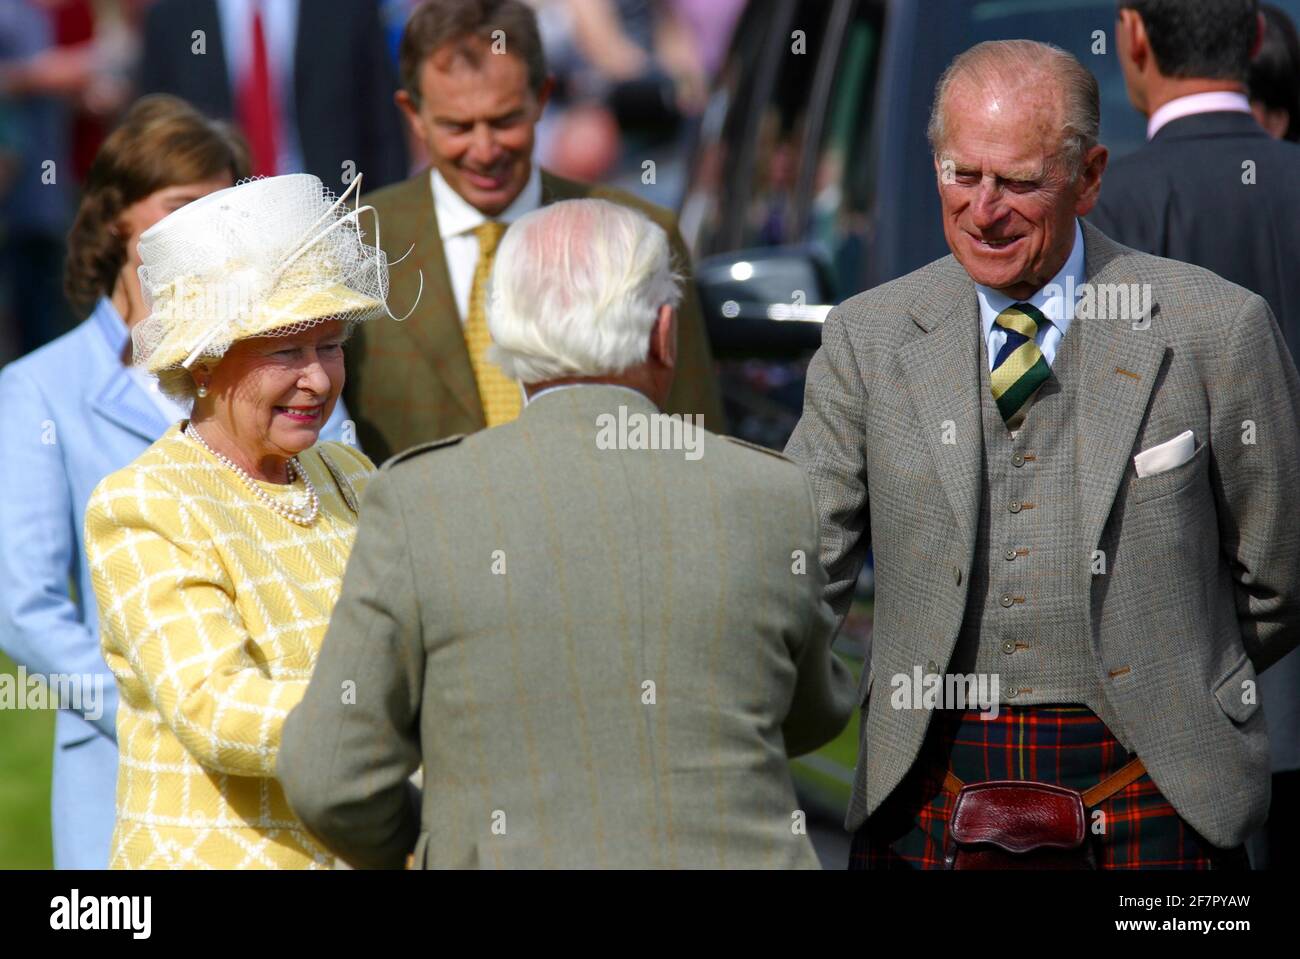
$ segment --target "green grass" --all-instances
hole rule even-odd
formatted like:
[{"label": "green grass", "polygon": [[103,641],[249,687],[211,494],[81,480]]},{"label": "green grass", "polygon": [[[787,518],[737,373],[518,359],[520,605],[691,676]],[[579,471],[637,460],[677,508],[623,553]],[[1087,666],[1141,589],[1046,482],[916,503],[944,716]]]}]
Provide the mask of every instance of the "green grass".
[{"label": "green grass", "polygon": [[[0,869],[52,869],[52,853],[50,833],[50,789],[55,710],[0,710]],[[0,653],[0,673],[16,673],[13,662]]]}]

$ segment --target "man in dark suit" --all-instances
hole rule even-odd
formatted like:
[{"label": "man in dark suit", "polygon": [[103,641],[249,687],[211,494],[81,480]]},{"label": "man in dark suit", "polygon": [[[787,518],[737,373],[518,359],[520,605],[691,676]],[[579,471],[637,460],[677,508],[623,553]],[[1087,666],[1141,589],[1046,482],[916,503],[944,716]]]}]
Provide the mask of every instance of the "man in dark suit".
[{"label": "man in dark suit", "polygon": [[1116,45],[1132,104],[1148,118],[1148,146],[1110,164],[1098,205],[1089,219],[1107,235],[1132,248],[1198,265],[1263,296],[1278,322],[1293,357],[1300,357],[1300,273],[1293,260],[1300,244],[1300,145],[1271,139],[1252,116],[1245,86],[1251,55],[1258,42],[1258,5],[1256,0],[1120,0]]},{"label": "man in dark suit", "polygon": [[159,0],[147,13],[138,89],[143,93],[164,92],[180,96],[211,116],[236,120],[249,140],[256,174],[309,172],[338,193],[360,172],[370,187],[399,181],[407,172],[407,155],[398,115],[390,99],[397,84],[384,42],[376,3],[371,0],[274,0]]},{"label": "man in dark suit", "polygon": [[501,234],[510,223],[538,207],[562,200],[592,197],[635,208],[655,221],[669,236],[677,272],[685,279],[678,331],[677,375],[664,412],[701,414],[708,429],[723,431],[721,405],[697,292],[689,279],[689,258],[673,214],[622,191],[565,180],[539,168],[533,161],[534,130],[552,90],[534,12],[519,0],[427,0],[410,16],[401,41],[399,106],[432,159],[432,168],[369,196],[381,226],[380,244],[392,260],[407,257],[391,274],[393,309],[401,314],[419,296],[416,311],[402,322],[373,323],[349,344],[346,402],[356,421],[360,444],[376,461],[418,443],[510,422],[521,410],[522,390],[487,359],[486,282]]},{"label": "man in dark suit", "polygon": [[[1246,85],[1251,57],[1259,42],[1261,24],[1256,0],[1120,0],[1116,44],[1131,103],[1148,118],[1148,146],[1110,164],[1092,222],[1121,244],[1202,267],[1263,296],[1270,306],[1293,358],[1300,360],[1300,272],[1294,259],[1300,244],[1300,145],[1271,138],[1252,117]],[[1256,864],[1276,868],[1296,859],[1296,831],[1285,817],[1300,792],[1300,733],[1291,704],[1300,693],[1300,653],[1297,649],[1260,677],[1260,698],[1266,708],[1273,771],[1272,800],[1267,854],[1260,836],[1249,844]]]}]

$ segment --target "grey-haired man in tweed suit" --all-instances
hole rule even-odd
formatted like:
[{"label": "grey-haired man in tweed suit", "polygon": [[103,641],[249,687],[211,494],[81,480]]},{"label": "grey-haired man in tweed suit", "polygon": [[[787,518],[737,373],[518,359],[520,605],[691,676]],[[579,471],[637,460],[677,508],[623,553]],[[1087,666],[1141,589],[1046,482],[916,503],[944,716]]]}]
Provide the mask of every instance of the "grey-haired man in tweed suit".
[{"label": "grey-haired man in tweed suit", "polygon": [[[869,545],[875,552],[876,592],[873,649],[859,694],[864,712],[855,784],[846,826],[856,831],[852,863],[863,866],[941,866],[944,822],[952,797],[939,786],[946,771],[963,779],[1027,779],[1087,789],[1136,754],[1148,772],[1103,804],[1094,842],[1101,867],[1239,867],[1242,839],[1263,821],[1269,809],[1268,744],[1255,676],[1300,643],[1300,380],[1265,301],[1205,270],[1129,250],[1078,219],[1096,203],[1108,154],[1098,143],[1097,83],[1069,54],[1028,40],[978,45],[955,60],[939,84],[930,131],[950,256],[846,301],[830,313],[808,375],[804,413],[786,451],[809,472],[819,508],[828,600],[842,614]],[[998,675],[1002,717],[985,725],[970,713],[953,720],[931,709],[914,709],[890,688],[915,671]]]},{"label": "grey-haired man in tweed suit", "polygon": [[[836,618],[823,597],[826,578],[817,561],[817,515],[806,476],[786,458],[660,416],[674,372],[676,283],[667,234],[642,213],[607,201],[579,199],[546,206],[515,221],[500,243],[489,300],[489,323],[502,367],[527,387],[529,400],[518,420],[485,431],[416,447],[388,461],[368,488],[342,592],[306,698],[287,720],[278,768],[290,803],[311,831],[353,866],[398,867],[412,851],[415,867],[818,867],[788,770],[786,757],[816,748],[841,732],[853,708],[853,678],[830,650]],[[412,797],[406,778],[423,761],[423,797]]]}]

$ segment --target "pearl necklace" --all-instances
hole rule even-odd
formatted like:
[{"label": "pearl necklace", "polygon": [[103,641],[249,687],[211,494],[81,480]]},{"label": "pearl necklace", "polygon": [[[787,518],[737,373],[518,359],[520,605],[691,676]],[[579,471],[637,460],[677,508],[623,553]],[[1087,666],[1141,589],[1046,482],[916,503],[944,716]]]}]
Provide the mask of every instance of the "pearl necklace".
[{"label": "pearl necklace", "polygon": [[208,445],[190,422],[183,431],[222,464],[240,477],[255,496],[270,509],[293,522],[303,525],[312,525],[320,510],[318,497],[315,487],[295,455],[286,462],[291,483],[300,477],[305,484],[306,492],[297,496],[298,506],[291,507],[274,498],[258,485],[251,475],[228,458],[214,450]]}]

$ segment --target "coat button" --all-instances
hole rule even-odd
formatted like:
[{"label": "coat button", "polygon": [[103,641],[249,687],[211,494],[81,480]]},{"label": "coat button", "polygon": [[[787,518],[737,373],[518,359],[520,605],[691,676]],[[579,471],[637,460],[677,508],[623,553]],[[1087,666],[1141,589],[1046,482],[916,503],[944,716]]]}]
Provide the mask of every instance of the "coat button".
[{"label": "coat button", "polygon": [[1013,453],[1012,462],[1015,467],[1022,467],[1025,461],[1024,455],[1018,452],[1014,454]]},{"label": "coat button", "polygon": [[1008,561],[1014,561],[1017,556],[1016,550],[1012,548],[1007,548],[1004,553],[1004,558]]},{"label": "coat button", "polygon": [[939,668],[936,662],[932,660],[927,663],[927,673],[932,674],[936,674],[939,672]]},{"label": "coat button", "polygon": [[1007,654],[1014,654],[1016,647],[1014,641],[1007,640],[1002,643],[1002,651]]},{"label": "coat button", "polygon": [[1012,501],[1009,505],[1009,510],[1013,513],[1017,513],[1021,511],[1022,505],[1020,501]]},{"label": "coat button", "polygon": [[954,566],[953,569],[955,580],[957,585],[960,585],[962,581],[962,569],[958,566]]},{"label": "coat button", "polygon": [[1014,699],[1018,694],[1018,689],[1014,684],[1010,684],[1006,690],[1005,695],[1006,699]]},{"label": "coat button", "polygon": [[1013,597],[1009,594],[1003,594],[1000,598],[1001,605],[1008,608],[1013,605]]}]

